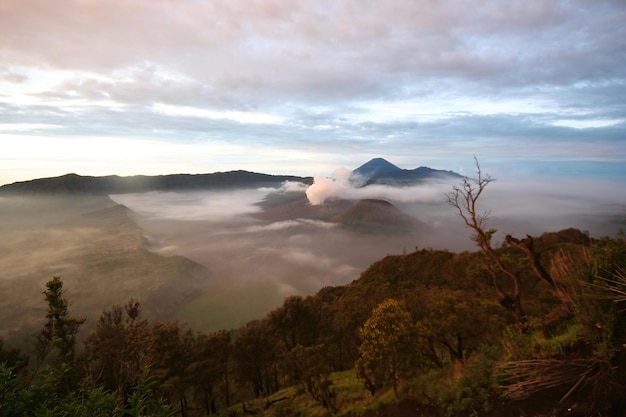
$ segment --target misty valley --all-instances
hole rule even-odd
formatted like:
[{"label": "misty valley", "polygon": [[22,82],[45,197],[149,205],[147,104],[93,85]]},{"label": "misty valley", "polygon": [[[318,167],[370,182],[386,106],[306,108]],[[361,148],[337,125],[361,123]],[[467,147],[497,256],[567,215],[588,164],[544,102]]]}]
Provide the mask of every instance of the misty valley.
[{"label": "misty valley", "polygon": [[[392,388],[364,371],[365,322],[378,314],[398,314],[394,321],[402,322],[405,308],[430,334],[431,350],[422,352],[420,369],[446,369],[480,351],[483,338],[499,337],[505,324],[519,327],[503,299],[498,303],[468,227],[447,198],[454,186],[468,179],[452,173],[428,172],[426,178],[413,171],[398,170],[383,160],[375,160],[352,172],[339,171],[327,179],[248,177],[239,171],[202,189],[198,177],[129,178],[67,176],[43,181],[16,185],[20,192],[0,192],[0,291],[5,295],[0,301],[0,340],[27,351],[35,335],[46,323],[46,305],[41,293],[53,277],[60,277],[72,316],[85,318],[79,338],[102,327],[102,312],[136,299],[141,304],[141,317],[154,323],[179,323],[189,330],[211,335],[233,334],[234,340],[296,307],[292,303],[321,303],[346,339],[330,341],[318,319],[297,325],[317,330],[297,330],[281,343],[287,354],[296,355],[299,344],[318,355],[320,346],[336,346],[328,370],[357,372],[361,392]],[[626,200],[612,188],[598,184],[590,194],[579,196],[576,184],[525,184],[500,181],[492,183],[479,202],[494,229],[489,236],[492,254],[517,264],[527,288],[533,274],[522,253],[514,252],[508,236],[536,236],[542,262],[563,263],[567,253],[592,245],[592,240],[615,235],[626,226]],[[524,301],[530,317],[541,317],[558,310],[558,297],[535,282]],[[252,397],[269,396],[298,378],[287,371],[281,382],[264,382]],[[214,393],[213,403],[227,409],[232,399]],[[462,325],[468,314],[478,318],[474,333]],[[432,328],[452,329],[459,346]],[[243,392],[232,398],[248,399]],[[507,284],[497,291],[512,291]],[[394,375],[393,390],[399,396]]]},{"label": "misty valley", "polygon": [[[200,330],[209,331],[238,327],[280,305],[286,296],[311,294],[325,286],[344,285],[357,278],[368,265],[385,256],[414,250],[425,227],[394,233],[381,230],[368,231],[326,220],[352,204],[340,204],[324,213],[305,213],[307,203],[304,191],[282,191],[278,183],[275,189],[241,189],[228,191],[158,192],[113,195],[108,197],[9,197],[0,199],[2,210],[2,292],[15,294],[2,300],[3,338],[12,332],[27,334],[40,326],[43,308],[40,297],[42,285],[52,276],[61,276],[66,283],[74,311],[94,321],[105,308],[131,298],[142,300],[147,315],[159,319],[179,319]],[[291,213],[276,214],[283,206],[261,208],[265,198],[272,194],[287,198]]]},{"label": "misty valley", "polygon": [[[326,286],[344,285],[356,279],[371,264],[384,256],[412,252],[421,247],[459,251],[472,250],[469,233],[443,198],[451,183],[426,184],[408,187],[382,185],[331,191],[324,204],[313,205],[307,200],[305,183],[277,183],[270,186],[212,191],[154,192],[119,194],[107,196],[22,196],[0,197],[2,241],[0,263],[3,271],[2,292],[15,295],[3,298],[1,309],[5,324],[1,336],[14,332],[26,334],[39,326],[43,307],[39,296],[43,283],[56,274],[65,279],[75,312],[95,320],[100,312],[114,304],[133,298],[145,302],[146,314],[158,319],[178,319],[204,331],[234,328],[260,317],[280,304],[286,296],[311,294]],[[519,193],[500,188],[496,184],[484,204],[492,210],[494,222],[503,233],[522,235],[573,227],[589,230],[596,236],[613,235],[624,223],[624,206],[557,195]],[[383,211],[355,202],[372,201],[382,196],[389,204]]]}]

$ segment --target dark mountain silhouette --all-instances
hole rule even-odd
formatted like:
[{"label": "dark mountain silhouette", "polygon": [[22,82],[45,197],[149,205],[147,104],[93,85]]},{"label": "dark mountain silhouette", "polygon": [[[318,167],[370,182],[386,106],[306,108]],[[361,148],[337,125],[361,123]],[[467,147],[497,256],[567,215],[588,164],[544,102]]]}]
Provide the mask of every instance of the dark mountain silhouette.
[{"label": "dark mountain silhouette", "polygon": [[[149,176],[142,175],[123,177],[115,175],[98,177],[77,175],[73,173],[57,177],[44,178],[25,181],[0,186],[0,194],[68,195],[100,195],[145,192],[152,191],[174,191],[237,188],[252,186],[257,187],[287,181],[296,181],[311,184],[313,178],[284,175],[274,175],[239,170],[204,174],[180,174]],[[423,167],[410,170],[400,168],[382,158],[374,158],[352,172],[352,181],[361,186],[371,184],[398,184],[432,180],[460,179],[464,177],[454,172]]]},{"label": "dark mountain silhouette", "polygon": [[0,193],[5,194],[84,195],[95,195],[116,194],[155,191],[174,191],[212,189],[218,189],[253,186],[255,187],[287,181],[297,181],[310,183],[312,179],[303,177],[280,175],[271,175],[238,170],[239,171],[221,172],[206,174],[179,174],[155,176],[140,176],[121,177],[117,175],[98,177],[69,174],[57,177],[45,178],[13,183],[0,187]]},{"label": "dark mountain silhouette", "polygon": [[351,179],[353,183],[364,186],[371,184],[386,184],[409,183],[418,182],[428,180],[449,180],[462,179],[463,176],[452,171],[432,169],[424,166],[416,168],[412,170],[402,169],[382,158],[375,158],[352,171]]},{"label": "dark mountain silhouette", "polygon": [[396,175],[402,171],[402,169],[382,158],[374,158],[353,171],[351,174],[361,176],[365,178],[373,178],[385,176],[391,176]]},{"label": "dark mountain silhouette", "polygon": [[276,221],[300,219],[308,219],[328,221],[327,220],[353,205],[355,201],[342,199],[329,200],[320,205],[311,205],[304,192],[296,198],[279,201],[275,199],[270,202],[264,202],[260,204],[264,211],[254,214],[254,217],[260,219],[268,221]]},{"label": "dark mountain silhouette", "polygon": [[427,227],[422,222],[404,213],[388,201],[377,199],[364,199],[358,201],[338,214],[330,218],[329,221],[342,224],[361,231],[371,233],[391,233],[391,234],[412,232],[419,228]]},{"label": "dark mountain silhouette", "polygon": [[414,232],[427,227],[424,223],[415,218],[404,213],[388,201],[376,199],[365,199],[356,201],[344,199],[337,199],[329,200],[320,205],[311,205],[306,196],[302,195],[298,198],[282,201],[275,200],[267,204],[262,204],[263,211],[254,214],[255,218],[267,221],[278,221],[300,219],[309,219],[318,220],[341,224],[354,230],[370,233],[381,233],[390,234]]}]

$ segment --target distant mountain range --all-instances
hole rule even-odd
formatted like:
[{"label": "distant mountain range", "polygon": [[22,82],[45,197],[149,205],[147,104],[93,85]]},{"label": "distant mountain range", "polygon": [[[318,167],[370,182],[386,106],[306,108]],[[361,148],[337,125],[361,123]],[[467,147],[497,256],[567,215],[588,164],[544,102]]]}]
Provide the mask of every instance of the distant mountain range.
[{"label": "distant mountain range", "polygon": [[233,188],[237,187],[260,186],[279,183],[286,181],[312,182],[312,178],[282,175],[271,175],[238,170],[239,171],[221,172],[209,174],[179,174],[155,176],[135,176],[123,177],[115,175],[98,177],[69,174],[57,177],[45,178],[13,183],[0,187],[0,194],[73,195],[100,195],[147,192],[152,191],[179,191]]},{"label": "distant mountain range", "polygon": [[352,171],[351,180],[355,185],[384,184],[392,184],[417,182],[427,180],[452,180],[465,178],[463,176],[452,171],[434,169],[423,166],[410,170],[402,169],[382,158],[374,158],[358,168]]},{"label": "distant mountain range", "polygon": [[[238,170],[237,171],[221,172],[206,174],[179,174],[152,176],[143,175],[123,177],[115,175],[98,177],[69,174],[57,177],[37,179],[9,184],[0,187],[0,194],[71,195],[100,195],[147,192],[152,191],[178,191],[254,187],[279,183],[286,181],[295,181],[311,184],[313,178],[284,175],[274,175]],[[374,158],[352,172],[351,180],[355,186],[365,186],[371,184],[401,184],[436,179],[459,179],[463,177],[455,172],[422,167],[411,170],[402,169],[382,158]]]}]

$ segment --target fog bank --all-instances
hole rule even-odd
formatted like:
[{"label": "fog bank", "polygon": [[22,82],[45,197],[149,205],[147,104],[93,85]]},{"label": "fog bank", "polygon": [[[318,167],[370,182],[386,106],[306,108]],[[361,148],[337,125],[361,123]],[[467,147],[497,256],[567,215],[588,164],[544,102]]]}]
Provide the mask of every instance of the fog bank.
[{"label": "fog bank", "polygon": [[[73,311],[80,315],[87,310],[93,319],[113,304],[126,302],[129,296],[144,300],[157,290],[161,298],[152,300],[152,306],[158,308],[168,301],[162,297],[179,298],[170,304],[177,318],[200,330],[215,330],[240,326],[249,320],[257,319],[281,304],[285,296],[312,294],[327,285],[344,285],[358,278],[368,266],[389,254],[400,254],[427,247],[456,251],[475,250],[463,222],[445,202],[445,193],[452,189],[452,184],[424,184],[417,186],[392,187],[379,185],[359,188],[342,181],[323,178],[307,189],[303,184],[289,183],[271,188],[176,193],[172,192],[114,195],[111,200],[100,198],[0,197],[0,227],[3,237],[0,247],[0,290],[12,295],[0,302],[0,312],[6,325],[2,335],[20,328],[38,329],[45,310],[41,292],[46,281],[59,274],[66,284]],[[564,179],[533,182],[510,181],[503,179],[490,183],[479,201],[479,211],[491,211],[490,226],[499,230],[494,238],[497,245],[506,233],[520,237],[573,227],[588,231],[592,237],[614,236],[620,228],[626,228],[626,198],[619,183]],[[329,221],[336,211],[347,207],[345,199],[383,198],[424,226],[401,234],[368,233]],[[181,255],[206,267],[209,279],[198,283],[184,268],[193,268],[186,259],[154,257],[153,253],[165,256]],[[316,195],[324,199],[325,205],[313,206],[306,199]],[[123,204],[133,211],[116,210],[115,203]]]},{"label": "fog bank", "polygon": [[[112,196],[114,200],[132,209],[137,215],[136,220],[145,232],[149,249],[163,255],[183,255],[206,266],[223,285],[198,301],[198,305],[180,318],[194,322],[196,313],[210,304],[228,310],[249,311],[251,320],[281,303],[284,297],[295,294],[311,294],[328,285],[344,285],[357,278],[369,265],[389,254],[399,254],[426,247],[456,251],[475,250],[469,237],[470,233],[456,213],[445,201],[445,193],[451,191],[452,184],[436,183],[399,187],[377,185],[360,188],[351,185],[341,170],[337,178],[316,178],[315,183],[305,191],[310,203],[342,199],[380,198],[391,202],[402,211],[418,219],[429,227],[428,231],[395,236],[358,233],[339,224],[307,218],[293,218],[274,221],[263,220],[257,215],[263,210],[259,204],[269,195],[303,194],[302,185],[287,184],[282,187],[213,192],[128,194]],[[532,235],[573,227],[587,231],[593,236],[615,235],[619,227],[626,227],[626,197],[611,183],[571,181],[519,182],[499,180],[490,183],[479,201],[479,210],[492,212],[489,226],[496,228],[495,243],[501,242],[505,233],[517,236]]]}]

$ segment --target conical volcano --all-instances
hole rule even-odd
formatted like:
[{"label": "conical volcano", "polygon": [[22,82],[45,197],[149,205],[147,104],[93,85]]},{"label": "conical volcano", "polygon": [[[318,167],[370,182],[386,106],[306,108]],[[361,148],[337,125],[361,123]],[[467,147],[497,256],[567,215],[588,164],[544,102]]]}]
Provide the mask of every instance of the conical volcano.
[{"label": "conical volcano", "polygon": [[353,171],[352,174],[358,176],[365,178],[372,178],[379,177],[392,176],[402,171],[402,169],[382,158],[374,158]]},{"label": "conical volcano", "polygon": [[416,219],[404,213],[388,201],[377,199],[364,199],[358,201],[345,210],[329,219],[329,221],[342,224],[355,229],[366,232],[395,234],[412,232],[421,227],[426,227],[423,223]]},{"label": "conical volcano", "polygon": [[442,181],[459,180],[462,176],[452,171],[440,170],[422,166],[411,170],[402,169],[382,158],[374,158],[356,169],[352,171],[351,180],[352,184],[356,186],[364,186],[372,184],[378,184],[399,185],[417,183],[428,180]]}]

